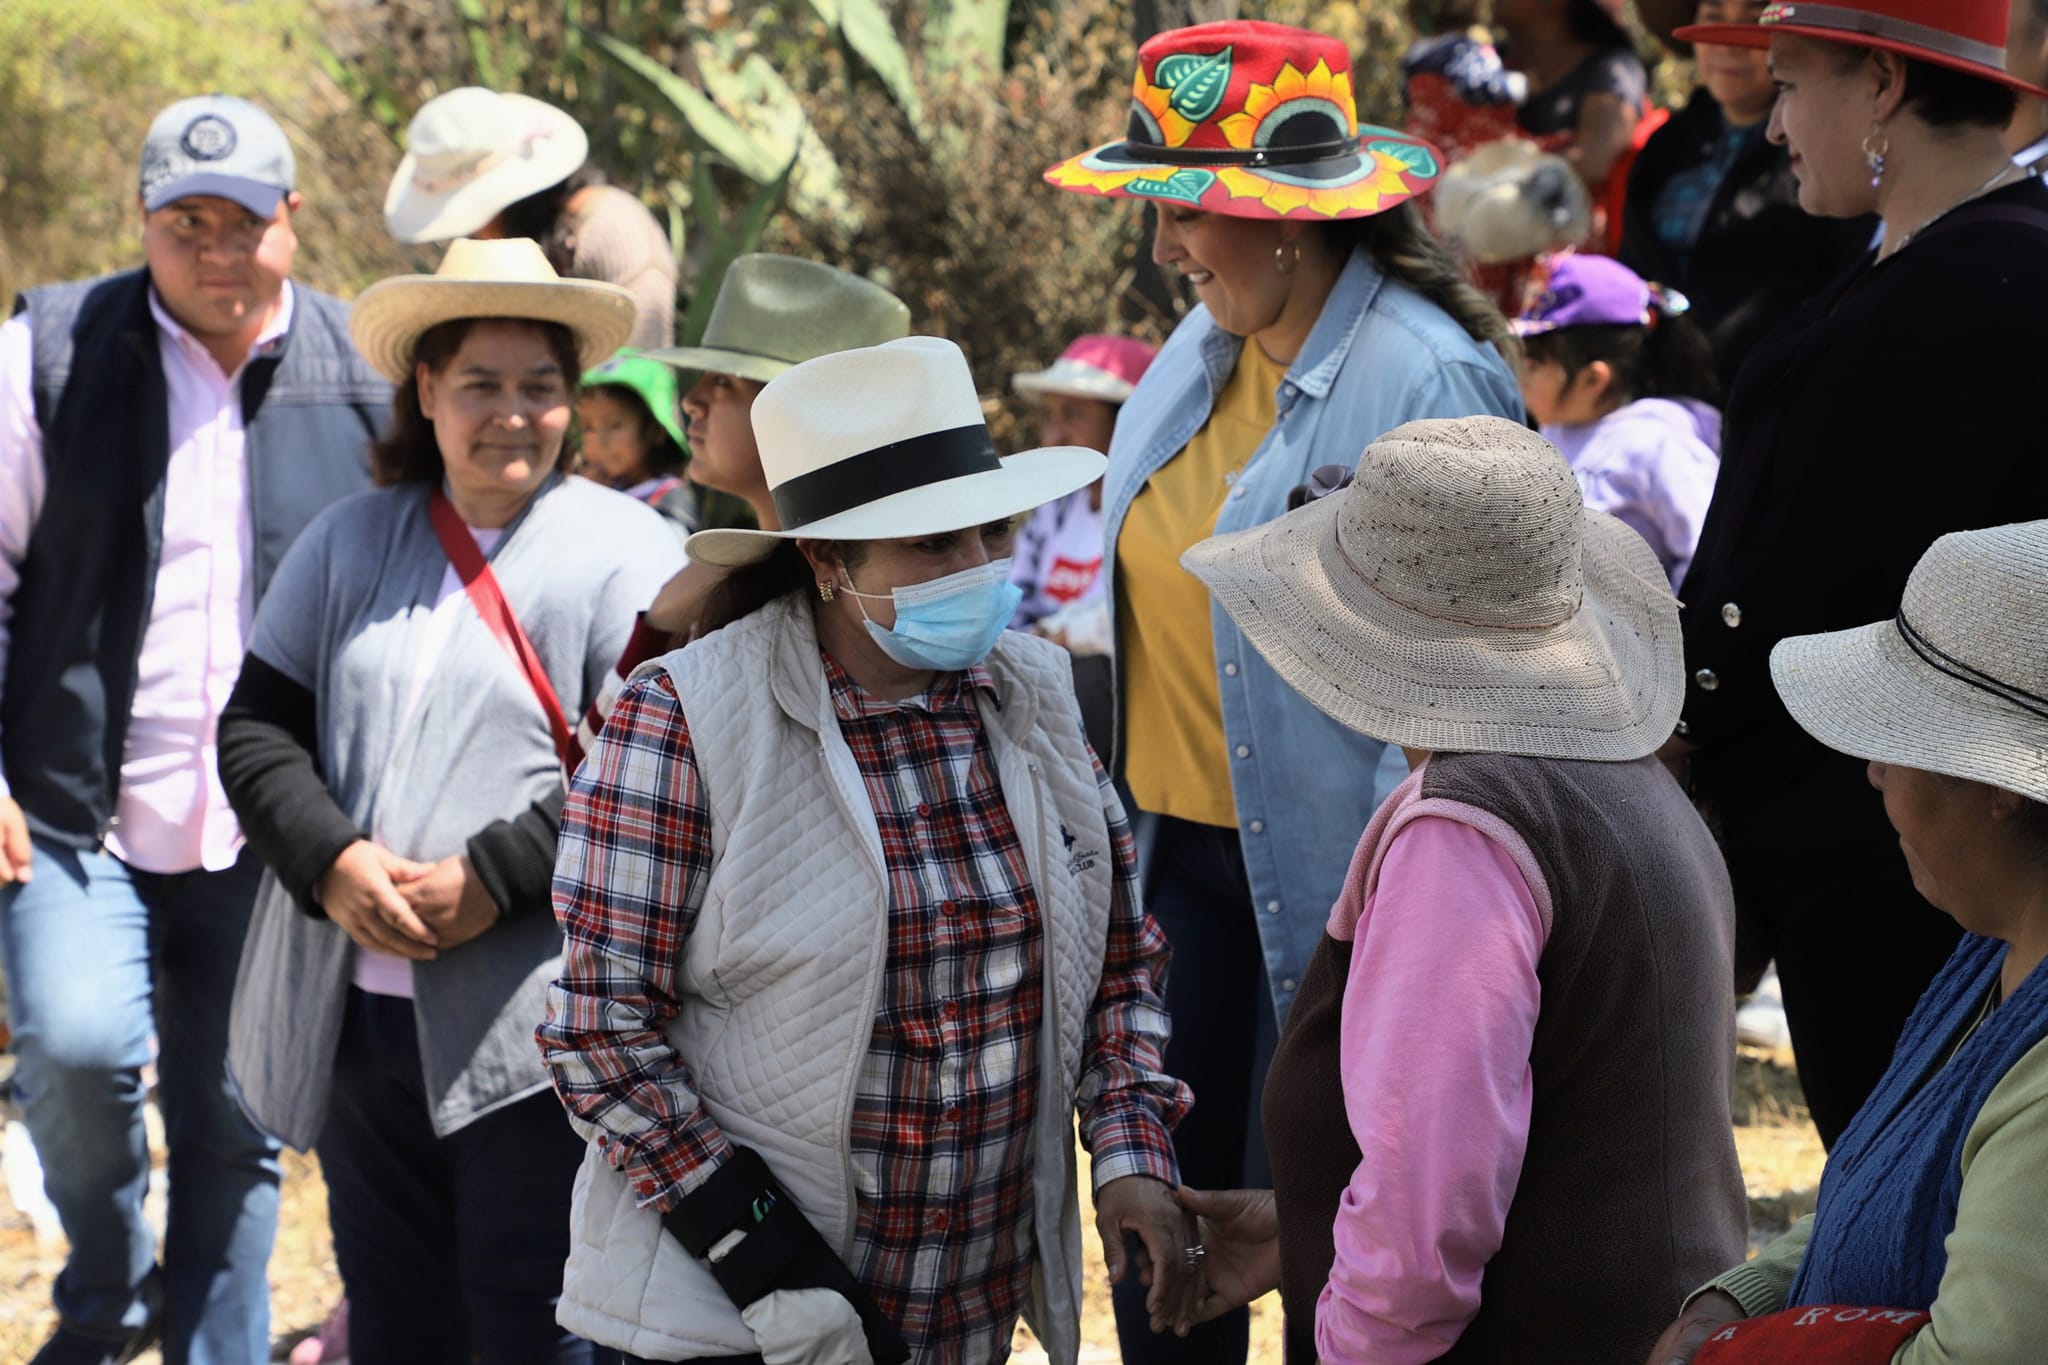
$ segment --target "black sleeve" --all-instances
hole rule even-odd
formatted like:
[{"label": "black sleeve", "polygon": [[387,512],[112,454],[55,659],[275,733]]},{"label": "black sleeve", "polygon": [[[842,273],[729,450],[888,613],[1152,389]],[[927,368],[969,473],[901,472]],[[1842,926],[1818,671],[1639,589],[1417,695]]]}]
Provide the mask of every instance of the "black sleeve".
[{"label": "black sleeve", "polygon": [[314,694],[251,653],[223,710],[218,730],[218,769],[223,786],[250,846],[307,914],[325,917],[316,900],[318,882],[345,847],[367,836],[341,809],[327,789],[318,767],[316,705]]},{"label": "black sleeve", "polygon": [[504,919],[551,909],[551,888],[564,795],[558,788],[512,819],[497,821],[485,827],[468,841],[466,851],[472,867]]}]

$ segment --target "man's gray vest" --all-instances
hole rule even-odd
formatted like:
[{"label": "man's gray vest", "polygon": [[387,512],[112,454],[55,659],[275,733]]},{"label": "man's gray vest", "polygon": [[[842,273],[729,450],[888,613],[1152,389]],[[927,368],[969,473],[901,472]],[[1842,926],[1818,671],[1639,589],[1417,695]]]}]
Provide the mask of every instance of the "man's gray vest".
[{"label": "man's gray vest", "polygon": [[[170,454],[167,392],[145,269],[30,290],[17,303],[32,325],[34,409],[43,434],[46,492],[14,593],[0,715],[0,761],[32,832],[78,848],[94,846],[111,825],[143,637],[150,616],[162,540],[165,477]],[[259,598],[293,539],[325,506],[368,485],[368,443],[386,421],[392,389],[357,356],[347,333],[347,304],[296,285],[292,325],[279,345],[248,363],[240,381],[246,433],[255,585]]]}]

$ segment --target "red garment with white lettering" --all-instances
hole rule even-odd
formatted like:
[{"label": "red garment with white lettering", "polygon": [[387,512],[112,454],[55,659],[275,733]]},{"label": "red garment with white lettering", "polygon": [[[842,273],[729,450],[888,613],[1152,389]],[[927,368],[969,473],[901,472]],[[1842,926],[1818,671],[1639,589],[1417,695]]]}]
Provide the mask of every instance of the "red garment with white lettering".
[{"label": "red garment with white lettering", "polygon": [[1929,1314],[1921,1311],[1832,1305],[1795,1308],[1733,1323],[1708,1338],[1695,1357],[1696,1365],[1886,1365],[1907,1339],[1930,1322]]},{"label": "red garment with white lettering", "polygon": [[1091,505],[1091,490],[1085,488],[1039,508],[1018,533],[1013,550],[1010,580],[1025,593],[1010,625],[1014,629],[1024,629],[1070,604],[1102,598],[1103,518],[1100,509]]}]

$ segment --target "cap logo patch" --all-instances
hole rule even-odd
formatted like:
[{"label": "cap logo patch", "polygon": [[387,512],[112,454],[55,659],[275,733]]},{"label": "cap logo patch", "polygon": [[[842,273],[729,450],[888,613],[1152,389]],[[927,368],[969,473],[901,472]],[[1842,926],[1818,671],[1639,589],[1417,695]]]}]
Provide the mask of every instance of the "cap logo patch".
[{"label": "cap logo patch", "polygon": [[181,149],[191,158],[198,161],[218,161],[230,156],[237,146],[237,136],[232,126],[217,114],[203,114],[187,126],[180,138]]}]

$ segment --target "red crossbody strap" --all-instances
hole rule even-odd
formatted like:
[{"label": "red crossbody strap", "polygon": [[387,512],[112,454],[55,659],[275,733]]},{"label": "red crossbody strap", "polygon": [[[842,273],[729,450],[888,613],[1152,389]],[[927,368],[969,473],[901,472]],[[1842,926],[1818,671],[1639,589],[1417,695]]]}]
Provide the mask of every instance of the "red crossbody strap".
[{"label": "red crossbody strap", "polygon": [[546,717],[565,774],[574,772],[582,757],[550,680],[479,547],[442,490],[435,488],[429,502],[430,520],[442,547],[479,616],[524,673]]}]

